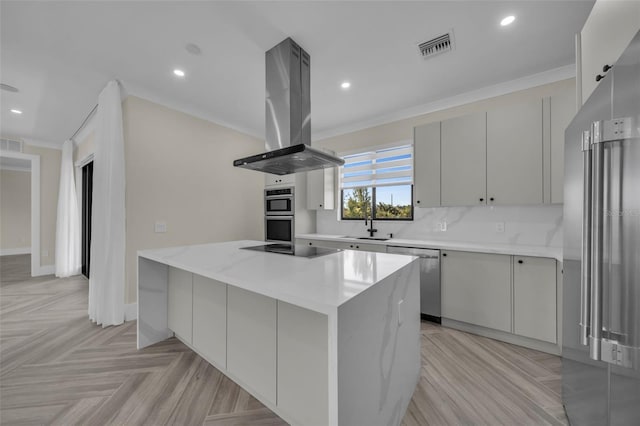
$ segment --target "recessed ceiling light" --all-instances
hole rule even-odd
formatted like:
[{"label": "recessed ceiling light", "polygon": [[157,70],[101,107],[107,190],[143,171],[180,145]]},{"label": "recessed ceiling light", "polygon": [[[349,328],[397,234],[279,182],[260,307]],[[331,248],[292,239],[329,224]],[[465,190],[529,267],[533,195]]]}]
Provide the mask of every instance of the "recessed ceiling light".
[{"label": "recessed ceiling light", "polygon": [[11,112],[15,114],[19,114],[17,115],[24,113],[20,110],[16,109],[10,109],[10,113]]},{"label": "recessed ceiling light", "polygon": [[507,26],[511,24],[515,21],[515,16],[511,15],[502,19],[500,23],[501,26]]},{"label": "recessed ceiling light", "polygon": [[344,89],[349,89],[351,85],[351,83],[347,81],[341,83],[341,88]]},{"label": "recessed ceiling light", "polygon": [[7,84],[1,83],[0,84],[0,89],[11,92],[17,92],[20,91],[16,88]]},{"label": "recessed ceiling light", "polygon": [[174,69],[173,71],[174,75],[178,76],[179,77],[183,77],[185,76],[185,72],[182,70],[178,69]]},{"label": "recessed ceiling light", "polygon": [[189,43],[185,46],[185,50],[189,53],[195,55],[200,55],[202,52],[201,48],[198,45],[194,43]]}]

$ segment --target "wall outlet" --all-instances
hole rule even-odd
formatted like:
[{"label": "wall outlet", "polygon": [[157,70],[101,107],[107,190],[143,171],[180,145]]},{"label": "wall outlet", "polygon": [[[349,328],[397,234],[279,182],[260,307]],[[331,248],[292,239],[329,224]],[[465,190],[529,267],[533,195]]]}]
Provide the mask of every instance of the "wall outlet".
[{"label": "wall outlet", "polygon": [[445,221],[443,221],[438,223],[440,232],[444,232],[447,231],[447,222]]},{"label": "wall outlet", "polygon": [[167,226],[166,222],[160,221],[156,221],[154,227],[155,233],[166,233],[167,231]]},{"label": "wall outlet", "polygon": [[503,222],[496,222],[495,225],[495,232],[498,233],[504,233],[505,231],[505,223]]},{"label": "wall outlet", "polygon": [[404,319],[403,304],[403,299],[398,302],[398,325],[402,325]]}]

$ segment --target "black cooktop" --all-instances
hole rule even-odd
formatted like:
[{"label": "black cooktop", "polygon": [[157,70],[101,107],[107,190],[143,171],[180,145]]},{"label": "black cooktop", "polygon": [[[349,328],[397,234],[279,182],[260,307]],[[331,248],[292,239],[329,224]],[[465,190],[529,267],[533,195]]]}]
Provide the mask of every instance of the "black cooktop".
[{"label": "black cooktop", "polygon": [[272,253],[289,255],[294,256],[310,258],[336,253],[342,251],[339,249],[323,248],[303,245],[279,243],[247,247],[242,247],[242,249],[252,250]]}]

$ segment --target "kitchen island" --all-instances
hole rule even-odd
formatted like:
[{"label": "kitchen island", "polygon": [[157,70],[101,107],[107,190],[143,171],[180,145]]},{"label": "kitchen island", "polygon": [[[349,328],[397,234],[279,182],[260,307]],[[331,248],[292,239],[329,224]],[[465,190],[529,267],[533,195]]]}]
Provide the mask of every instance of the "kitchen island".
[{"label": "kitchen island", "polygon": [[241,249],[266,243],[257,241],[236,241],[232,242],[138,251],[138,349],[144,348],[174,335],[289,423],[304,425],[398,425],[402,420],[419,378],[420,357],[419,269],[416,257],[346,250],[313,257],[303,257]]}]

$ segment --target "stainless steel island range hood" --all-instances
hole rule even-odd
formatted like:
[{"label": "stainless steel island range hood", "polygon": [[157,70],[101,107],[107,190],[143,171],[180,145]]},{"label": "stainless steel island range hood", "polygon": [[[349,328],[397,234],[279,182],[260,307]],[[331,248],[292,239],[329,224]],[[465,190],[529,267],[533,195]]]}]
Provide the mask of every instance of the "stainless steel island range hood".
[{"label": "stainless steel island range hood", "polygon": [[310,55],[289,37],[266,53],[266,146],[267,152],[240,159],[234,160],[234,166],[280,175],[338,166],[344,164],[344,160],[311,147],[310,112]]}]

